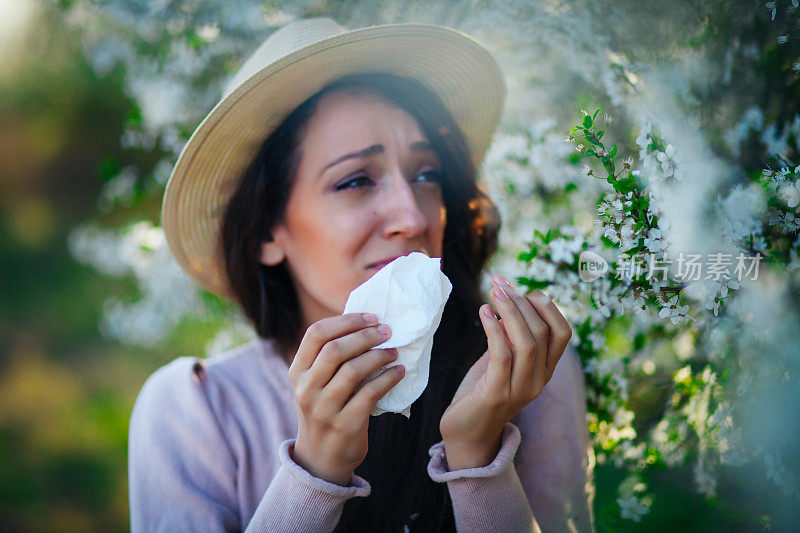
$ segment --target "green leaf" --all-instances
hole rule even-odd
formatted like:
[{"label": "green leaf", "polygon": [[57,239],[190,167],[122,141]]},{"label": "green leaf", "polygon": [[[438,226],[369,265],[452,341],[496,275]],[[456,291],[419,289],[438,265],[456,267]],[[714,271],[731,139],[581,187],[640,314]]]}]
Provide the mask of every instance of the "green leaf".
[{"label": "green leaf", "polygon": [[616,156],[617,152],[617,147],[616,143],[613,143],[612,146],[611,150],[609,152],[609,157],[613,158],[614,157]]},{"label": "green leaf", "polygon": [[530,250],[526,252],[519,253],[517,259],[523,262],[530,262],[538,256],[538,247],[534,245],[531,245]]},{"label": "green leaf", "polygon": [[588,116],[584,116],[583,121],[583,128],[588,129],[592,128],[593,123],[593,119],[587,115]]},{"label": "green leaf", "polygon": [[593,122],[595,120],[598,113],[599,113],[600,109],[598,108],[594,113],[592,117]]},{"label": "green leaf", "polygon": [[597,134],[597,139],[599,140],[603,137],[604,133],[604,130],[600,130]]},{"label": "green leaf", "polygon": [[576,184],[572,182],[569,182],[564,188],[564,192],[566,193],[570,193],[576,191],[577,191],[578,188]]},{"label": "green leaf", "polygon": [[205,44],[206,44],[204,40],[194,33],[192,32],[188,32],[185,37],[186,39],[186,43],[191,47],[195,49],[199,49]]},{"label": "green leaf", "polygon": [[125,120],[128,127],[132,127],[139,126],[143,123],[143,119],[140,108],[137,106],[133,106],[128,113]]},{"label": "green leaf", "polygon": [[543,280],[538,280],[531,278],[518,277],[516,278],[519,285],[523,285],[533,290],[537,290],[545,288],[549,286],[550,282]]},{"label": "green leaf", "polygon": [[642,333],[638,333],[634,338],[633,343],[633,350],[637,351],[642,349],[646,343],[647,339],[646,335]]},{"label": "green leaf", "polygon": [[122,168],[117,158],[112,155],[107,155],[97,164],[97,173],[102,182],[106,182],[117,175],[118,175]]},{"label": "green leaf", "polygon": [[600,240],[606,247],[613,248],[619,248],[619,243],[615,243],[610,239],[604,235],[600,236]]}]

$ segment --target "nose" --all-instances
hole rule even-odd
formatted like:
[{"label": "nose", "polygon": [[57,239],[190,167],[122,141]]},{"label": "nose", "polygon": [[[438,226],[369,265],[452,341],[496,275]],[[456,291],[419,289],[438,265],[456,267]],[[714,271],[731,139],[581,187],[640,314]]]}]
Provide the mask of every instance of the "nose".
[{"label": "nose", "polygon": [[395,173],[388,181],[387,193],[382,203],[385,220],[383,230],[384,236],[388,238],[397,235],[403,235],[407,237],[414,237],[420,235],[426,230],[428,223],[427,218],[420,206],[420,201],[411,184],[400,173]]}]

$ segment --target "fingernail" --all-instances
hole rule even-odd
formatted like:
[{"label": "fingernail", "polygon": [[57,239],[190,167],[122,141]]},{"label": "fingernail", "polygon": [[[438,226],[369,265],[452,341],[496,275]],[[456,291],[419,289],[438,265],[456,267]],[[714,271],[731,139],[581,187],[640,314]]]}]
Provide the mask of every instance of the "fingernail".
[{"label": "fingernail", "polygon": [[381,334],[385,336],[388,336],[391,332],[391,328],[386,324],[382,324],[377,327],[377,331]]},{"label": "fingernail", "polygon": [[491,307],[487,304],[485,304],[481,307],[480,311],[482,315],[486,318],[490,319],[494,317],[494,315],[492,311],[491,312]]},{"label": "fingernail", "polygon": [[370,313],[363,313],[362,316],[365,322],[369,325],[377,324],[378,320],[378,319],[377,315]]},{"label": "fingernail", "polygon": [[550,296],[542,291],[537,291],[538,295],[537,296],[538,301],[542,304],[545,305],[549,303],[552,299]]},{"label": "fingernail", "polygon": [[509,299],[507,294],[504,292],[502,288],[498,287],[494,287],[491,291],[495,298],[496,298],[502,301],[506,301]]},{"label": "fingernail", "polygon": [[513,294],[516,295],[517,293],[516,289],[504,276],[497,274],[496,277],[498,280],[498,282],[509,295]]}]

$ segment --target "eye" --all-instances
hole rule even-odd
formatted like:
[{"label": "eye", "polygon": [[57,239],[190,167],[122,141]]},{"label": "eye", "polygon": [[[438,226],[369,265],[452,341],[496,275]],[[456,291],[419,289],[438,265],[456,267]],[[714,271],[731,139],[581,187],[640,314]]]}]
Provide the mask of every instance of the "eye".
[{"label": "eye", "polygon": [[434,169],[430,169],[425,171],[418,174],[417,179],[421,176],[427,176],[423,181],[435,183],[441,183],[442,179],[442,173]]},{"label": "eye", "polygon": [[339,191],[349,189],[358,189],[372,183],[372,182],[367,176],[363,175],[359,175],[345,181],[335,186],[335,190]]}]

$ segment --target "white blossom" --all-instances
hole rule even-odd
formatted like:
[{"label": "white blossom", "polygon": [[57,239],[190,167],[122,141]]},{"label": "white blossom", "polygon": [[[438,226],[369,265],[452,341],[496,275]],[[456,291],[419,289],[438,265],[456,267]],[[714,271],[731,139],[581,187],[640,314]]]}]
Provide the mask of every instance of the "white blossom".
[{"label": "white blossom", "polygon": [[105,274],[117,277],[133,274],[143,295],[140,300],[128,304],[112,294],[103,304],[103,318],[100,326],[102,334],[126,343],[153,346],[165,337],[184,316],[195,313],[199,306],[197,291],[180,268],[170,252],[162,230],[143,220],[120,231],[103,230],[94,226],[81,226],[72,231],[69,238],[70,251],[77,260],[91,265]]},{"label": "white blossom", "polygon": [[630,520],[636,522],[640,522],[642,517],[649,513],[651,502],[649,497],[641,496],[646,490],[646,485],[638,480],[635,475],[630,475],[623,480],[618,489],[618,497],[616,501],[620,508],[620,516],[624,519]]},{"label": "white blossom", "polygon": [[705,464],[699,459],[695,464],[693,471],[695,482],[699,492],[709,498],[713,497],[716,493],[717,480],[707,469]]},{"label": "white blossom", "polygon": [[752,234],[761,233],[762,225],[761,219],[765,210],[765,199],[757,184],[752,183],[746,187],[737,186],[732,189],[728,196],[719,202],[718,209],[719,215],[723,222],[723,235],[728,238],[731,244],[746,239]]},{"label": "white blossom", "polygon": [[790,261],[786,266],[786,270],[790,272],[797,270],[800,265],[798,261],[798,252],[796,248],[792,248],[790,251]]},{"label": "white blossom", "polygon": [[554,264],[540,259],[535,259],[530,263],[529,272],[531,277],[542,280],[554,280],[556,273],[556,268]]},{"label": "white blossom", "polygon": [[772,1],[766,2],[765,7],[767,10],[771,10],[771,19],[774,20],[775,18],[776,13],[777,9],[776,5],[776,1]]},{"label": "white blossom", "polygon": [[551,252],[551,260],[555,263],[563,262],[571,265],[575,260],[575,256],[581,249],[582,241],[575,239],[555,238],[548,244]]},{"label": "white blossom", "polygon": [[761,142],[764,144],[768,155],[775,156],[786,157],[788,152],[788,137],[790,132],[788,128],[785,128],[781,134],[778,134],[778,126],[775,124],[765,127],[760,137]]},{"label": "white blossom", "polygon": [[98,208],[104,212],[108,212],[114,207],[118,205],[129,206],[134,196],[135,186],[138,180],[136,168],[132,166],[126,167],[118,174],[107,182],[100,193],[98,200]]},{"label": "white blossom", "polygon": [[[533,229],[561,228],[563,235],[542,248],[550,255],[516,267],[527,275],[550,283],[548,290],[573,325],[590,320],[586,343],[594,351],[584,365],[595,384],[587,388],[587,398],[611,417],[606,421],[589,412],[598,459],[630,467],[643,459],[645,444],[658,450],[668,465],[679,466],[690,453],[696,457],[694,481],[700,493],[714,494],[719,466],[750,458],[733,407],[709,415],[711,389],[747,400],[761,392],[751,364],[727,390],[703,373],[694,377],[707,385],[666,410],[647,436],[638,436],[632,424],[635,414],[628,402],[628,381],[639,378],[605,335],[618,325],[611,318],[631,312],[630,338],[642,333],[648,342],[641,368],[647,373],[663,373],[706,357],[721,366],[770,350],[742,349],[745,342],[755,343],[752,324],[725,333],[716,327],[736,312],[735,304],[744,294],[733,279],[682,288],[681,294],[694,302],[680,306],[677,294],[665,302],[660,296],[670,283],[652,278],[645,290],[623,279],[610,283],[611,274],[588,284],[562,266],[573,263],[585,244],[608,251],[599,241],[602,234],[618,245],[623,256],[642,241],[647,250],[659,255],[692,225],[701,226],[691,237],[698,248],[711,249],[722,237],[725,245],[768,249],[763,220],[787,234],[798,230],[797,213],[767,210],[762,184],[725,189],[730,182],[747,183],[748,178],[716,158],[708,140],[691,132],[701,122],[688,88],[697,86],[688,68],[675,69],[665,82],[652,74],[660,70],[641,57],[632,65],[607,35],[596,31],[595,12],[586,14],[564,2],[501,2],[484,9],[473,3],[446,3],[441,22],[451,20],[490,45],[502,62],[510,90],[504,119],[482,163],[480,180],[502,215],[497,265],[510,266],[528,242]],[[106,212],[130,200],[140,184],[159,194],[187,135],[217,100],[226,77],[217,66],[233,67],[255,47],[269,30],[320,8],[303,1],[284,3],[266,13],[265,3],[253,0],[172,2],[75,1],[70,22],[82,28],[90,65],[101,75],[122,64],[126,73],[125,89],[141,111],[143,123],[126,128],[120,141],[126,148],[162,149],[166,154],[153,171],[124,170],[104,187],[99,203]],[[144,221],[117,231],[87,225],[75,229],[69,237],[72,256],[108,275],[133,277],[140,290],[138,301],[109,296],[101,324],[104,334],[123,342],[153,344],[169,332],[182,317],[203,309],[195,290],[169,255],[161,229]],[[631,197],[617,194],[606,181],[586,175],[592,168],[575,157],[559,108],[581,83],[598,90],[622,117],[606,137],[628,138],[626,117],[638,117],[637,154],[624,160],[636,182],[645,184],[650,204],[643,226],[635,226]],[[787,124],[764,124],[764,111],[751,106],[722,138],[736,159],[745,140],[761,141],[766,154],[787,157],[800,149],[800,115]],[[776,196],[793,210],[800,205],[795,171],[786,166],[761,174]],[[617,500],[622,517],[637,521],[650,509],[644,486],[632,478]],[[236,324],[225,327],[206,347],[209,355],[239,343],[249,333]],[[353,27],[378,21],[372,9],[355,9],[367,3],[356,1],[351,9],[337,11],[343,25]],[[737,42],[725,55],[726,70],[761,57],[759,48]],[[767,475],[784,487],[790,477],[777,452],[771,452]],[[696,200],[710,203],[709,220],[698,220],[687,206]],[[785,270],[797,271],[799,243],[795,241]],[[696,340],[708,337],[714,346],[733,346],[735,350],[701,349]],[[433,2],[422,15],[410,13],[409,19],[435,17],[439,3]],[[158,56],[132,43],[160,44]],[[564,200],[563,185],[569,181],[578,187]],[[675,375],[677,380],[692,378],[689,365]],[[187,45],[187,33],[204,41],[198,46]],[[731,312],[718,316],[722,301]],[[774,18],[778,4],[766,3]],[[553,83],[542,84],[529,81],[546,78]],[[737,114],[739,99],[729,107]],[[584,228],[586,235],[564,224]],[[724,191],[716,201],[708,195]]]},{"label": "white blossom", "polygon": [[663,235],[661,231],[657,228],[652,228],[645,239],[644,244],[647,249],[655,253],[660,251],[665,248],[665,244],[663,240]]},{"label": "white blossom", "polygon": [[779,187],[778,192],[782,199],[787,203],[788,207],[794,209],[800,204],[800,179],[793,182],[788,181]]},{"label": "white blossom", "polygon": [[758,132],[763,128],[764,122],[764,118],[763,113],[759,107],[754,106],[747,109],[742,115],[741,120],[724,134],[724,140],[728,148],[737,156],[740,154],[740,146],[752,132]]},{"label": "white blossom", "polygon": [[770,216],[769,223],[781,232],[789,233],[793,233],[800,230],[800,218],[793,213],[782,213],[778,211],[773,211]]}]

